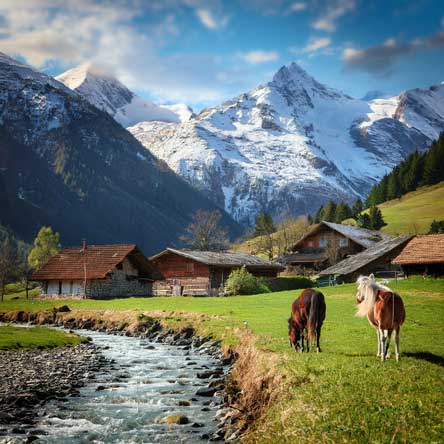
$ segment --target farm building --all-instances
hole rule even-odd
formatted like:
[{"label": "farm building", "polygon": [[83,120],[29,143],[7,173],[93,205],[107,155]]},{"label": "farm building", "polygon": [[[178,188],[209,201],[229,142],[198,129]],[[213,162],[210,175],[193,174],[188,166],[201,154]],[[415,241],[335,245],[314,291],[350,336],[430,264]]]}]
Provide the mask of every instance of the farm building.
[{"label": "farm building", "polygon": [[431,235],[419,235],[413,238],[393,261],[393,264],[401,266],[406,275],[413,275],[418,274],[434,276],[444,276],[444,234],[435,234]]},{"label": "farm building", "polygon": [[220,252],[180,250],[169,248],[150,258],[158,273],[163,276],[161,280],[156,280],[153,286],[153,295],[217,295],[220,291],[232,270],[245,266],[249,272],[256,276],[269,277],[274,277],[285,268],[280,265],[246,253]]},{"label": "farm building", "polygon": [[399,266],[393,265],[392,260],[396,257],[411,238],[413,236],[400,236],[383,240],[371,246],[365,250],[357,254],[348,257],[336,264],[320,272],[320,276],[327,276],[333,278],[338,282],[354,282],[361,275],[367,275],[374,273],[399,270]]},{"label": "farm building", "polygon": [[391,235],[377,231],[368,230],[348,225],[339,224],[323,221],[313,226],[292,248],[290,254],[285,255],[278,259],[279,262],[288,266],[301,267],[320,269],[328,262],[335,263],[350,255],[356,254],[374,245],[383,240],[393,239]]},{"label": "farm building", "polygon": [[97,245],[87,246],[85,241],[83,246],[65,248],[49,259],[47,263],[33,274],[32,280],[40,282],[42,291],[41,296],[51,298],[90,298],[103,299],[117,297],[140,296],[149,296],[152,292],[152,268],[148,260],[135,244]]}]

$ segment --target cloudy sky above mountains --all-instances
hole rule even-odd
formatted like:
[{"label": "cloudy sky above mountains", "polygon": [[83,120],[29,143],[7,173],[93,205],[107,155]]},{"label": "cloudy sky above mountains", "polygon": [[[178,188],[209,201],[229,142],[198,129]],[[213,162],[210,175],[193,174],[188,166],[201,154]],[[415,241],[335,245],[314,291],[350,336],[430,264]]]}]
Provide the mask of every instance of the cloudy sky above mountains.
[{"label": "cloudy sky above mountains", "polygon": [[393,1],[339,0],[290,1],[284,0],[149,0],[0,0],[0,50],[54,76],[84,61],[93,61],[111,71],[125,84],[143,96],[162,102],[184,102],[197,108],[218,103],[270,79],[278,67],[295,60],[318,80],[359,98],[374,88],[390,94],[414,87],[425,87],[444,81],[444,3],[440,0]]}]

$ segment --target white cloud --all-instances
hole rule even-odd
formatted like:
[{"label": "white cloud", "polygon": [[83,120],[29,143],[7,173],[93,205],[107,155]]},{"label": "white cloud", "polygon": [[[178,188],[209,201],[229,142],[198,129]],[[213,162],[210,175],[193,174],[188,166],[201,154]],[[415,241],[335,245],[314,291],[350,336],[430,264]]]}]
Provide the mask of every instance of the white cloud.
[{"label": "white cloud", "polygon": [[229,20],[228,16],[217,16],[215,13],[208,9],[199,8],[196,11],[197,16],[203,25],[208,28],[214,30],[220,29],[226,26]]},{"label": "white cloud", "polygon": [[308,6],[307,3],[303,2],[296,2],[292,4],[291,4],[289,8],[289,12],[301,12],[306,10]]},{"label": "white cloud", "polygon": [[[56,66],[67,69],[84,62],[90,61],[111,71],[131,89],[141,92],[154,99],[172,102],[183,101],[193,104],[210,104],[226,98],[251,86],[254,73],[232,71],[224,60],[211,54],[192,55],[186,54],[171,55],[160,54],[161,49],[179,37],[181,31],[177,19],[170,9],[165,9],[168,2],[183,5],[194,10],[198,7],[187,0],[168,0],[144,2],[137,0],[114,0],[110,3],[99,0],[78,0],[74,3],[63,0],[0,0],[0,7],[0,50],[12,56],[21,56],[30,64],[40,69]],[[164,18],[154,23],[141,25],[137,18],[160,11]]]},{"label": "white cloud", "polygon": [[318,51],[318,50],[327,48],[331,43],[331,38],[329,37],[322,37],[318,38],[311,38],[307,44],[302,50],[303,53],[312,53]]},{"label": "white cloud", "polygon": [[311,25],[315,29],[324,31],[328,32],[332,32],[336,30],[337,25],[336,21],[349,12],[355,9],[356,5],[356,0],[337,0],[335,1],[329,2],[325,10]]},{"label": "white cloud", "polygon": [[256,51],[252,51],[240,54],[241,58],[251,64],[258,64],[265,63],[278,60],[279,58],[279,53],[275,51],[254,50]]}]

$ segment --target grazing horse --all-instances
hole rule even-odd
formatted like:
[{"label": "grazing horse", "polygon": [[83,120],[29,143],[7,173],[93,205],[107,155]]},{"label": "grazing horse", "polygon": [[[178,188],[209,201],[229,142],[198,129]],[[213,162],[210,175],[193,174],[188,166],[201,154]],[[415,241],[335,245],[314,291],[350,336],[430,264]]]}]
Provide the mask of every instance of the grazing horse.
[{"label": "grazing horse", "polygon": [[396,360],[399,361],[399,338],[400,328],[405,320],[405,310],[403,302],[400,296],[392,291],[387,287],[376,283],[373,274],[368,277],[360,276],[357,281],[358,287],[356,298],[357,304],[357,316],[363,317],[367,316],[369,323],[377,329],[378,343],[378,351],[377,355],[383,362],[388,356],[388,350],[392,333],[395,332],[395,350]]},{"label": "grazing horse", "polygon": [[291,316],[288,321],[290,346],[296,350],[300,349],[304,352],[304,331],[307,330],[306,344],[307,352],[309,351],[309,343],[316,340],[316,347],[318,352],[320,352],[320,335],[323,322],[325,318],[326,310],[324,295],[321,293],[312,289],[305,289],[298,298],[293,302],[291,310]]}]

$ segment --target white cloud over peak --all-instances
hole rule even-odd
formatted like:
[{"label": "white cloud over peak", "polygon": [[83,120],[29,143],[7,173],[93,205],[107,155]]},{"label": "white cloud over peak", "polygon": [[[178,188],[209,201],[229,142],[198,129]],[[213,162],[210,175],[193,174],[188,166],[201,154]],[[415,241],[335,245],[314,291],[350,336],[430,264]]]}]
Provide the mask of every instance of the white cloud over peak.
[{"label": "white cloud over peak", "polygon": [[331,43],[331,38],[329,37],[322,37],[318,38],[311,38],[307,44],[303,49],[302,47],[302,52],[307,53],[312,53],[318,51],[318,50],[328,48]]},{"label": "white cloud over peak", "polygon": [[343,16],[348,13],[354,10],[356,6],[356,0],[337,0],[333,1],[330,1],[315,21],[310,24],[314,29],[328,32],[332,32],[336,30],[337,25],[337,21]]},{"label": "white cloud over peak", "polygon": [[279,59],[279,53],[275,51],[254,50],[256,51],[252,51],[240,54],[240,57],[247,62],[251,64],[258,64],[270,62],[275,61]]},{"label": "white cloud over peak", "polygon": [[308,6],[306,2],[296,2],[292,4],[291,4],[289,8],[289,12],[301,12],[307,10]]},{"label": "white cloud over peak", "polygon": [[202,24],[206,27],[213,30],[224,28],[227,24],[229,20],[228,16],[217,15],[212,10],[201,8],[196,9],[196,14]]}]

